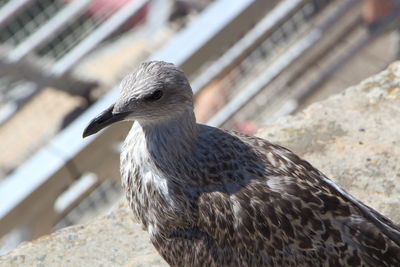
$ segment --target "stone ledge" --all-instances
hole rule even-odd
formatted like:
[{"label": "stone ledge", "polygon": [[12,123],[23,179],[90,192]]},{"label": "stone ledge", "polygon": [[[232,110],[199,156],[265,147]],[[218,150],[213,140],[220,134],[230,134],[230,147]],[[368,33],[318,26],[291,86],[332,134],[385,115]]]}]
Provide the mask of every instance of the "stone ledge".
[{"label": "stone ledge", "polygon": [[158,254],[150,242],[147,235],[138,224],[134,223],[131,217],[131,213],[125,204],[121,204],[112,212],[106,216],[95,218],[92,222],[87,224],[68,227],[37,239],[31,242],[25,242],[8,254],[0,258],[0,266],[113,266],[168,266]]},{"label": "stone ledge", "polygon": [[[355,196],[396,221],[400,223],[400,165],[397,161],[400,157],[400,62],[392,64],[388,69],[341,93],[321,102],[312,105],[298,115],[282,118],[273,125],[260,130],[258,135],[289,148],[309,161]],[[130,212],[123,204],[107,216],[94,219],[91,223],[66,228],[31,242],[24,243],[8,254],[0,258],[0,266],[167,266],[149,243],[147,234],[130,219]]]},{"label": "stone ledge", "polygon": [[330,97],[326,100],[312,104],[302,112],[294,116],[288,116],[277,121],[274,125],[261,129],[258,134],[261,137],[289,148],[297,154],[309,162],[356,197],[397,222],[400,222],[400,166],[399,162],[400,156],[400,62],[395,62],[384,71],[363,81],[358,85],[348,88],[341,93]]}]

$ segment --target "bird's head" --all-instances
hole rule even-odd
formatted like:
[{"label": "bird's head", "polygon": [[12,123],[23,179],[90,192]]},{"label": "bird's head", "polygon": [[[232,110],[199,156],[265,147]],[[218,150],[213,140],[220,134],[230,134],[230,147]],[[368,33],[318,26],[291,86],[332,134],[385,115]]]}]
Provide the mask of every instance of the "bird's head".
[{"label": "bird's head", "polygon": [[120,85],[120,94],[116,102],[91,121],[84,131],[83,137],[87,137],[116,122],[126,120],[136,120],[140,123],[145,124],[155,124],[178,117],[183,112],[193,109],[192,90],[184,73],[171,63],[156,61],[152,61],[143,63],[134,71],[123,79]]}]

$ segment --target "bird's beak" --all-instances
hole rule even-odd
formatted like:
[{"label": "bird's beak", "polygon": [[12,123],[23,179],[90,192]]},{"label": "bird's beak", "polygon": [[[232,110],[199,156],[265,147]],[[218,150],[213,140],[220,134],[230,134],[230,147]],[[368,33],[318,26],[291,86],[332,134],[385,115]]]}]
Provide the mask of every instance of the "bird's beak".
[{"label": "bird's beak", "polygon": [[82,136],[84,138],[88,136],[92,135],[96,133],[102,129],[114,123],[122,120],[128,116],[129,112],[119,113],[113,113],[114,105],[115,104],[113,104],[92,120],[89,124],[85,129]]}]

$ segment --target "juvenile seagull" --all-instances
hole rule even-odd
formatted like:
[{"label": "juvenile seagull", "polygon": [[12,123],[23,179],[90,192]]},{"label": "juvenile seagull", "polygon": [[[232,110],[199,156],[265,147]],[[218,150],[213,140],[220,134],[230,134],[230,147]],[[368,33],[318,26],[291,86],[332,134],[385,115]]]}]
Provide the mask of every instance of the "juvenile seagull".
[{"label": "juvenile seagull", "polygon": [[400,228],[384,216],[354,198],[330,180],[322,173],[287,149],[259,138],[195,123],[193,109],[192,90],[183,72],[172,64],[154,61],[141,64],[138,69],[123,79],[120,88],[120,95],[116,103],[92,120],[83,133],[84,138],[115,122],[123,120],[135,121],[125,141],[121,155],[121,170],[122,182],[130,206],[135,216],[149,233],[151,241],[163,258],[172,266],[400,266]]}]

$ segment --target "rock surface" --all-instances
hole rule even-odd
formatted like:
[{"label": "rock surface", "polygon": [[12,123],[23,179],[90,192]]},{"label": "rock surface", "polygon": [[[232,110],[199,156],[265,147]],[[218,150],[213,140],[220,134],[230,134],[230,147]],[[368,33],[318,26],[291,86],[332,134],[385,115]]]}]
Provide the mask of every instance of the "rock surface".
[{"label": "rock surface", "polygon": [[400,62],[395,62],[388,69],[344,91],[325,100],[311,105],[302,112],[294,116],[289,116],[281,119],[272,125],[259,131],[258,136],[287,147],[306,160],[357,198],[395,221],[400,223],[400,111]]},{"label": "rock surface", "polygon": [[33,241],[23,243],[13,251],[0,258],[0,266],[86,266],[168,266],[158,254],[150,243],[147,235],[138,224],[134,223],[131,217],[131,213],[125,205],[119,205],[119,207],[106,216],[94,219],[91,223],[64,228],[56,232]]},{"label": "rock surface", "polygon": [[[265,127],[257,135],[288,147],[311,163],[359,199],[370,205],[395,221],[400,223],[400,166],[399,162],[400,156],[400,62],[393,64],[385,71],[324,101],[312,105],[298,115],[286,117],[277,121],[273,126]],[[107,216],[95,219],[92,223],[65,228],[52,234],[21,245],[15,250],[0,258],[0,266],[166,266],[165,262],[161,259],[150,244],[146,233],[130,219],[130,211],[122,205]]]}]

